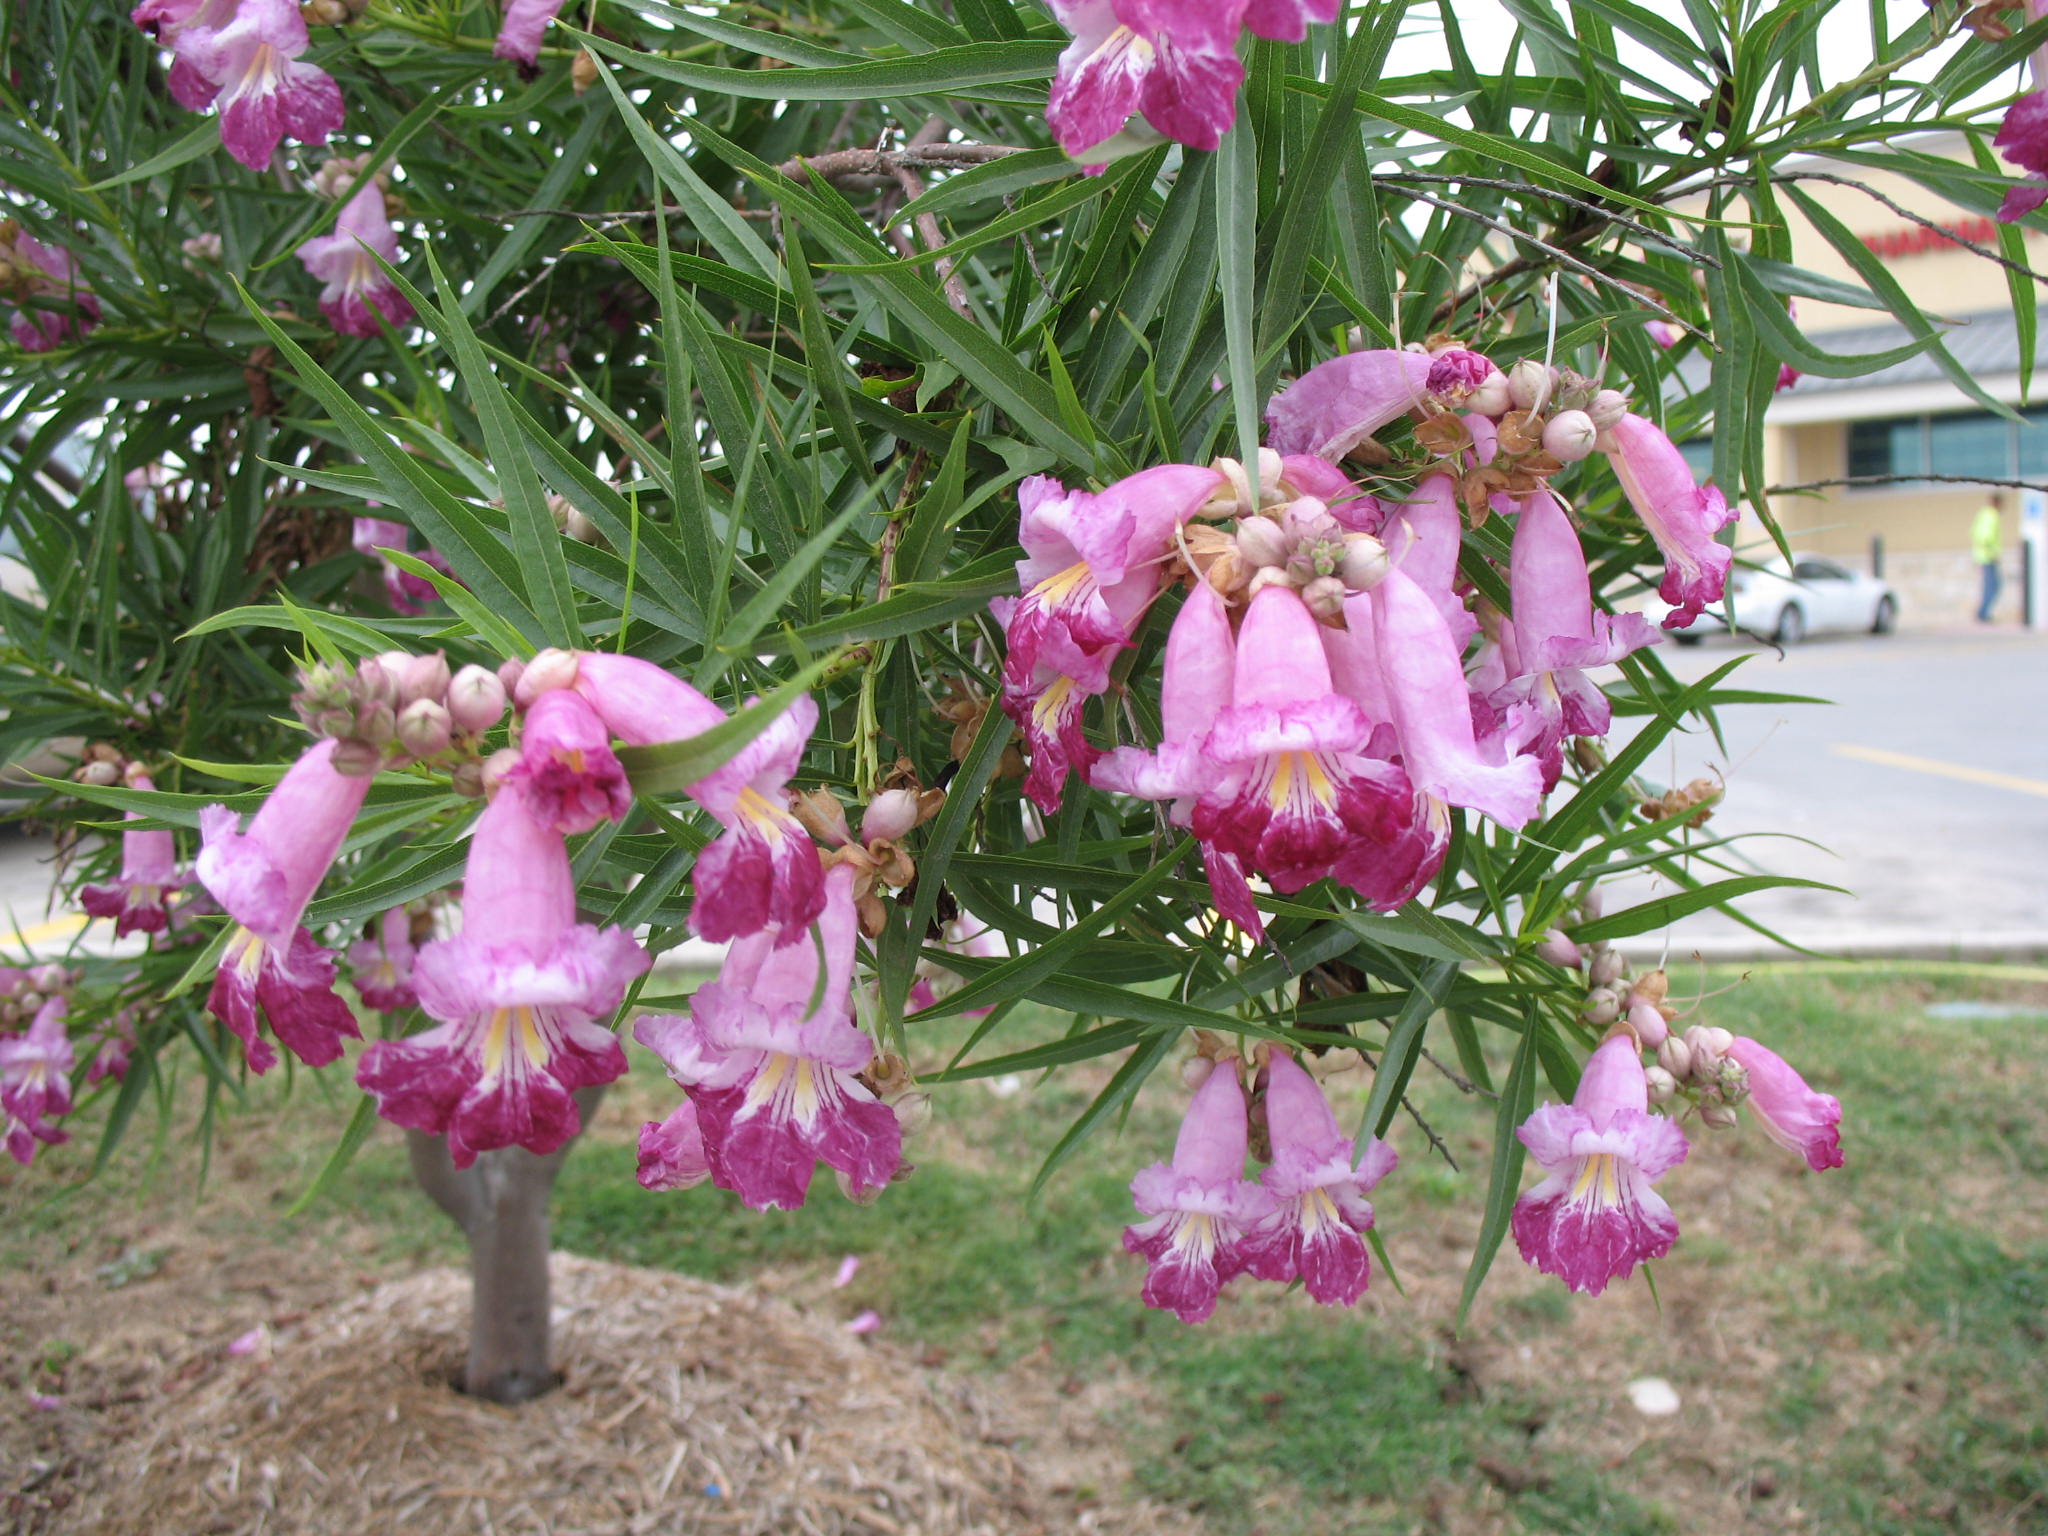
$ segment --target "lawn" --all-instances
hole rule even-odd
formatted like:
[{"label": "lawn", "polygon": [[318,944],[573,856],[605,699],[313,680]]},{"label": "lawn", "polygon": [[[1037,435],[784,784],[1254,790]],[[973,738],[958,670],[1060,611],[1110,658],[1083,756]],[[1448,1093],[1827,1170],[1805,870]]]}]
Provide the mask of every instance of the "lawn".
[{"label": "lawn", "polygon": [[[1170,1147],[1181,1095],[1170,1073],[1146,1089],[1122,1130],[1100,1136],[1031,1197],[1035,1167],[1096,1086],[1086,1074],[939,1088],[931,1126],[908,1149],[916,1171],[871,1207],[852,1206],[821,1180],[806,1211],[756,1216],[714,1189],[650,1196],[632,1180],[632,1135],[668,1098],[651,1072],[616,1094],[558,1186],[557,1245],[593,1257],[767,1288],[829,1319],[879,1312],[877,1344],[922,1369],[1062,1398],[1119,1452],[1130,1486],[1100,1493],[1172,1503],[1220,1535],[1412,1531],[1969,1533],[2048,1530],[2048,1106],[2048,987],[2039,982],[1870,973],[1763,975],[1709,1000],[1701,1016],[1769,1042],[1845,1103],[1846,1169],[1815,1176],[1755,1132],[1692,1132],[1693,1157],[1663,1183],[1683,1235],[1648,1287],[1639,1277],[1596,1299],[1572,1297],[1504,1252],[1462,1337],[1453,1331],[1462,1273],[1478,1229],[1491,1118],[1447,1079],[1418,1082],[1414,1103],[1458,1167],[1431,1150],[1414,1119],[1396,1121],[1403,1166],[1378,1192],[1379,1228],[1400,1284],[1381,1271],[1356,1313],[1328,1313],[1300,1294],[1239,1281],[1211,1323],[1191,1329],[1137,1304],[1139,1268],[1118,1246],[1131,1172]],[[452,1235],[411,1191],[397,1137],[374,1137],[336,1194],[298,1218],[279,1215],[313,1177],[351,1107],[299,1081],[290,1099],[264,1083],[249,1114],[223,1120],[204,1196],[193,1205],[196,1160],[173,1141],[152,1169],[143,1132],[98,1182],[80,1187],[90,1155],[73,1147],[0,1177],[0,1260],[21,1284],[60,1264],[103,1266],[110,1299],[146,1296],[164,1244],[250,1252],[251,1286],[316,1305],[331,1288],[461,1257]],[[67,1360],[93,1347],[88,1319],[71,1338],[30,1338],[0,1322],[0,1373],[13,1393],[62,1390]],[[1670,1383],[1679,1411],[1652,1419],[1632,1405],[1628,1384],[1646,1376]],[[1362,1106],[1367,1074],[1356,1069],[1330,1082],[1349,1115]],[[829,1279],[849,1253],[863,1264],[843,1290]]]}]

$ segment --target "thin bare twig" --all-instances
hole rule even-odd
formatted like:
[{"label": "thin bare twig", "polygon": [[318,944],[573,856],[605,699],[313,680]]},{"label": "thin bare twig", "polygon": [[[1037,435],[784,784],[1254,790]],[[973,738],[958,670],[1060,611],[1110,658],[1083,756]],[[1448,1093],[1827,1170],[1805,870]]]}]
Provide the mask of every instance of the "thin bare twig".
[{"label": "thin bare twig", "polygon": [[1717,269],[1721,266],[1718,260],[1626,215],[1615,212],[1598,203],[1523,181],[1475,176],[1416,172],[1386,172],[1375,174],[1374,181],[1397,184],[1407,182],[1437,184],[1457,184],[1519,193],[1564,204],[1622,227],[1644,239],[1654,241],[1688,260]]},{"label": "thin bare twig", "polygon": [[1764,495],[1792,494],[1834,487],[1849,487],[1932,482],[2048,491],[2048,479],[2021,480],[1971,475],[1925,474],[1870,475],[1818,480],[1768,487]]},{"label": "thin bare twig", "polygon": [[1797,180],[1814,180],[1862,191],[1894,213],[1910,222],[1940,234],[1955,244],[2010,271],[2016,272],[2048,287],[2048,276],[1983,245],[1959,237],[1951,230],[1935,221],[1910,210],[1863,182],[1831,173],[1809,171],[1773,175],[1773,182],[1789,182]]}]

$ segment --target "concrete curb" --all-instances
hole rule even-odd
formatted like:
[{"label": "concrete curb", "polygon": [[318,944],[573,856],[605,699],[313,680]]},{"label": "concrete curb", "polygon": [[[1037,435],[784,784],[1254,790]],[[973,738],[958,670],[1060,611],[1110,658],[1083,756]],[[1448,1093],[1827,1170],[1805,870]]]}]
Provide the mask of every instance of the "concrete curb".
[{"label": "concrete curb", "polygon": [[[1788,938],[1822,959],[1923,960],[1981,963],[2033,963],[2048,957],[2048,927],[1987,934],[1931,936],[1924,930],[1861,930],[1823,934],[1787,934]],[[1797,963],[1808,956],[1751,934],[1692,937],[1674,933],[1667,942],[1634,939],[1617,942],[1615,946],[1633,964],[1675,963],[1693,957],[1708,963]]]}]

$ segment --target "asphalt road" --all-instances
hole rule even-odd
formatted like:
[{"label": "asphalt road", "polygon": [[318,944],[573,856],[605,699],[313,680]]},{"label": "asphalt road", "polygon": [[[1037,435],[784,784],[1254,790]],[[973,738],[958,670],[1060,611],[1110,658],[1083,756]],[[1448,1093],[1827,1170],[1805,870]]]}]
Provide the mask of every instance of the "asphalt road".
[{"label": "asphalt road", "polygon": [[[1796,888],[1746,897],[1743,910],[1804,946],[1838,952],[1961,954],[2048,951],[2048,636],[1987,630],[1813,639],[1782,653],[1724,638],[1663,653],[1677,675],[1693,680],[1737,654],[1749,654],[1728,685],[1822,697],[1827,705],[1742,705],[1722,711],[1725,751],[1706,731],[1670,739],[1652,754],[1644,773],[1675,784],[1703,775],[1725,779],[1727,793],[1708,830],[1718,833],[1790,834],[1819,848],[1781,837],[1748,837],[1736,850],[1761,870],[1842,885],[1851,895]],[[1766,947],[1753,933],[1718,913],[1687,918],[1668,935],[1674,955],[1696,948],[1709,955]],[[1614,892],[1609,910],[1670,888],[1635,879]]]},{"label": "asphalt road", "polygon": [[[1644,774],[1675,785],[1703,775],[1725,779],[1728,791],[1709,832],[1794,835],[1748,837],[1733,850],[1757,869],[1843,885],[1852,895],[1804,889],[1765,892],[1744,900],[1745,911],[1804,946],[1832,953],[2048,953],[2048,637],[2002,630],[1813,639],[1782,654],[1718,638],[1694,649],[1668,645],[1664,653],[1678,675],[1693,680],[1736,654],[1749,654],[1729,685],[1828,698],[1830,705],[1744,705],[1722,711],[1725,751],[1705,731],[1671,738],[1653,754]],[[0,947],[17,954],[24,938],[42,953],[61,951],[84,924],[74,915],[48,908],[49,846],[0,827]],[[1768,943],[1719,913],[1702,913],[1624,946],[1635,953],[1728,955],[1770,950]],[[1664,893],[1669,886],[1636,877],[1608,893],[1609,911]],[[103,952],[110,940],[98,923],[86,941]]]}]

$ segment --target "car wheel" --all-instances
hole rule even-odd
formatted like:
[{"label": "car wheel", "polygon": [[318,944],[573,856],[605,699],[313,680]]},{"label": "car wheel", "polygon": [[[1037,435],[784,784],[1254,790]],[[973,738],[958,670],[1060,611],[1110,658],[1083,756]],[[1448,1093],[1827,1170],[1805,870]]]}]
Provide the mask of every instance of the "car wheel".
[{"label": "car wheel", "polygon": [[1806,622],[1803,612],[1797,604],[1788,603],[1780,611],[1771,637],[1774,642],[1782,646],[1796,645],[1804,639],[1806,634]]},{"label": "car wheel", "polygon": [[1704,637],[1699,634],[1680,630],[1670,632],[1671,637],[1678,646],[1691,648],[1701,644]]},{"label": "car wheel", "polygon": [[1892,596],[1887,595],[1878,600],[1871,625],[1871,634],[1884,635],[1893,633],[1896,627],[1898,613],[1897,604]]}]

